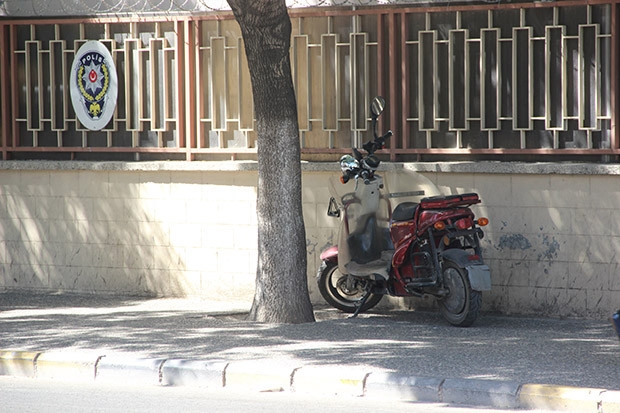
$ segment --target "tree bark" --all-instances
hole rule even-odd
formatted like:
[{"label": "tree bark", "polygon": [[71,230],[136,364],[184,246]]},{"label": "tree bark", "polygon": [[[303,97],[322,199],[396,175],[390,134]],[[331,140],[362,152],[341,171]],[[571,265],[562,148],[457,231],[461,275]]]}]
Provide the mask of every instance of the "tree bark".
[{"label": "tree bark", "polygon": [[280,323],[314,322],[314,316],[308,293],[307,276],[306,240],[302,211],[300,150],[296,100],[292,81],[289,52],[290,47],[291,23],[284,0],[228,0],[242,32],[251,80],[258,141],[258,195],[257,204],[258,226],[258,259],[255,296],[249,317],[253,321]]}]

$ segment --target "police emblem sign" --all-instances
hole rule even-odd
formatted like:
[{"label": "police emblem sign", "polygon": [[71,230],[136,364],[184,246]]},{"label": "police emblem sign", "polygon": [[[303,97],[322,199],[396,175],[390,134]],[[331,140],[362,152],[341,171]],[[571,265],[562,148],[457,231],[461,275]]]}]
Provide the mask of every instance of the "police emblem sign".
[{"label": "police emblem sign", "polygon": [[80,47],[74,58],[70,75],[70,91],[72,104],[78,119],[87,129],[96,131],[104,128],[111,119],[114,114],[117,102],[118,84],[116,70],[112,57],[108,49],[101,43],[97,41],[88,41]]}]

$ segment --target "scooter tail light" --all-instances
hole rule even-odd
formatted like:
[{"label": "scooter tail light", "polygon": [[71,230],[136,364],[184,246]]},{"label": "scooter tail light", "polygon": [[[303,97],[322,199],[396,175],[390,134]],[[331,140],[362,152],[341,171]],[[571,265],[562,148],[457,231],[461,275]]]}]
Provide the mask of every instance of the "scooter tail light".
[{"label": "scooter tail light", "polygon": [[455,222],[455,227],[460,230],[464,230],[469,228],[472,227],[473,223],[472,219],[470,218],[462,218]]},{"label": "scooter tail light", "polygon": [[477,223],[480,226],[485,226],[489,224],[489,219],[485,217],[480,217],[482,218],[478,218]]},{"label": "scooter tail light", "polygon": [[441,231],[445,229],[446,228],[446,224],[442,221],[436,221],[433,226],[436,230]]}]

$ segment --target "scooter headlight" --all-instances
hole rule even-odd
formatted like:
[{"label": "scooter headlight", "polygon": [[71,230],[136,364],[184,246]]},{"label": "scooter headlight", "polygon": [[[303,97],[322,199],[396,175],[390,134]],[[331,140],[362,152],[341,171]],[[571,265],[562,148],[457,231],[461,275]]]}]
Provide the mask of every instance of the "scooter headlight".
[{"label": "scooter headlight", "polygon": [[359,169],[360,166],[358,160],[353,157],[354,156],[349,155],[345,155],[341,157],[340,162],[340,166],[343,173],[343,174],[347,174],[351,171],[358,169]]}]

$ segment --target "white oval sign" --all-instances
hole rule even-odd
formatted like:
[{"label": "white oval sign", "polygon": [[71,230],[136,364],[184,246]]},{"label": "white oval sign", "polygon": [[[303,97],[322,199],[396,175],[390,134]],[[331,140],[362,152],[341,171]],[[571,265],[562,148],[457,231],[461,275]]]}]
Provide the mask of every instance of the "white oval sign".
[{"label": "white oval sign", "polygon": [[114,114],[117,101],[118,85],[116,69],[110,52],[103,44],[97,41],[89,41],[80,47],[74,58],[70,75],[70,89],[72,104],[78,119],[88,130],[102,130],[108,123]]}]

